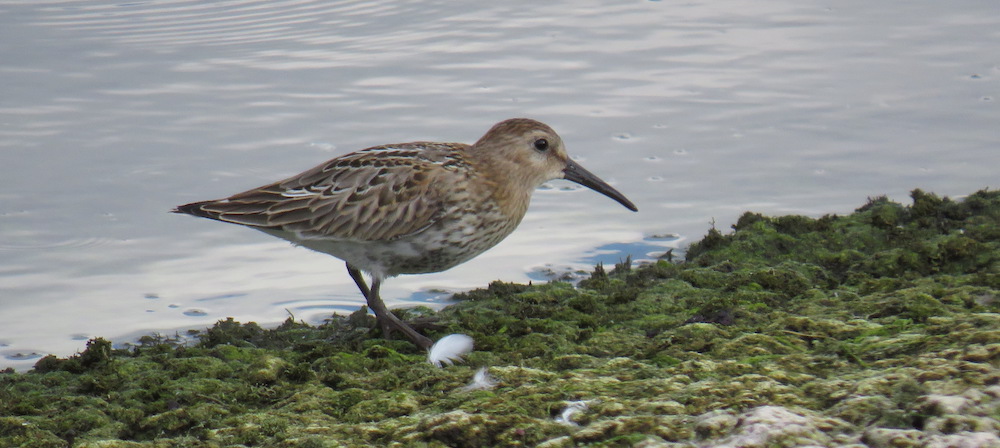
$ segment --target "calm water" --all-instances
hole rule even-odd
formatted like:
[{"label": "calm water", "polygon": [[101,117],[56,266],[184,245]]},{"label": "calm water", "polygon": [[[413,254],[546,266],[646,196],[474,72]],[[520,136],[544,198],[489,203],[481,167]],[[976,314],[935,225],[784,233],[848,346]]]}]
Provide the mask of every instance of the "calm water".
[{"label": "calm water", "polygon": [[1000,22],[995,1],[688,2],[648,1],[539,2],[382,4],[306,1],[164,1],[160,2],[0,1],[0,366],[28,367],[44,354],[69,355],[97,335],[124,342],[142,334],[204,327],[223,317],[274,324],[289,315],[315,323],[331,313],[354,311],[363,301],[338,260],[295,247],[252,230],[166,213],[173,205],[226,195],[291,175],[340,154],[377,144],[417,140],[474,141],[494,122],[517,115],[538,118],[558,130],[581,163],[628,195],[641,209],[636,215],[604,197],[559,180],[538,191],[521,229],[494,250],[447,273],[391,279],[382,293],[391,306],[418,303],[441,306],[448,292],[483,285],[494,279],[523,282],[633,256],[649,257],[700,238],[713,222],[726,229],[743,210],[814,215],[849,212],[870,196],[885,194],[903,202],[912,187],[954,196],[997,185],[1000,159]]}]

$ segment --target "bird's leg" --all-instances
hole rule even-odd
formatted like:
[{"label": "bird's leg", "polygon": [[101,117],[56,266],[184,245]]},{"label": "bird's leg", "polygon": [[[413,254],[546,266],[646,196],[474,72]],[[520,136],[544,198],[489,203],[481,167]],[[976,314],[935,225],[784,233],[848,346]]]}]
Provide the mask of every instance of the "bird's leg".
[{"label": "bird's leg", "polygon": [[375,277],[372,278],[372,285],[370,290],[365,282],[361,271],[348,264],[348,271],[361,291],[365,296],[369,307],[375,314],[379,323],[382,328],[384,336],[388,338],[390,331],[394,329],[399,331],[419,347],[424,349],[428,349],[434,344],[431,340],[419,333],[388,310],[379,295],[381,280]]},{"label": "bird's leg", "polygon": [[347,264],[347,268],[350,275],[355,282],[359,289],[363,294],[367,300],[369,296],[370,291],[360,270],[356,268],[349,264]]},{"label": "bird's leg", "polygon": [[421,348],[428,349],[433,345],[432,341],[419,333],[409,325],[402,321],[387,309],[379,295],[379,291],[381,283],[379,279],[373,278],[370,293],[368,300],[369,307],[374,311],[382,324],[383,332],[388,335],[389,330],[393,328],[401,332],[415,344]]}]

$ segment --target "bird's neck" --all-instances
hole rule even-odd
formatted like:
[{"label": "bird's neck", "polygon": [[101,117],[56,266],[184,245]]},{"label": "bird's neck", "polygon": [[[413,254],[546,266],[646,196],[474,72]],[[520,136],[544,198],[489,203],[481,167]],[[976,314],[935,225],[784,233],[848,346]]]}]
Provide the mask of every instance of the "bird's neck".
[{"label": "bird's neck", "polygon": [[483,182],[490,192],[491,197],[506,217],[519,221],[524,216],[530,203],[532,193],[538,186],[538,180],[528,176],[525,170],[520,167],[516,161],[506,160],[498,158],[485,158],[484,161],[490,165],[488,169],[481,168],[475,171],[484,177]]}]

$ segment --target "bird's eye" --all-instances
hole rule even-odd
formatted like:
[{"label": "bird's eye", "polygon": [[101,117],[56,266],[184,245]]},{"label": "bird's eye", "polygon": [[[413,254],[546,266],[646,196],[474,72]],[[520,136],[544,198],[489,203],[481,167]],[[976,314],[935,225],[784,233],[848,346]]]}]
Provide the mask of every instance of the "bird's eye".
[{"label": "bird's eye", "polygon": [[541,152],[543,152],[547,151],[549,147],[549,142],[545,139],[541,138],[534,141],[534,145],[535,149]]}]

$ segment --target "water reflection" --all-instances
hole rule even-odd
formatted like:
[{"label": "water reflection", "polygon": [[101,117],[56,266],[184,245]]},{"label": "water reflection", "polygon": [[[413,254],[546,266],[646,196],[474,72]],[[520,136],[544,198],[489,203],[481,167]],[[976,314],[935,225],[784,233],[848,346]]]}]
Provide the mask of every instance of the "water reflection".
[{"label": "water reflection", "polygon": [[584,279],[589,278],[594,266],[601,265],[611,267],[621,263],[642,264],[663,260],[672,261],[683,259],[682,243],[686,240],[679,235],[671,234],[648,236],[639,241],[628,243],[617,242],[606,244],[586,252],[585,256],[571,264],[557,265],[548,263],[532,268],[527,274],[532,281],[562,281],[576,283]]}]

